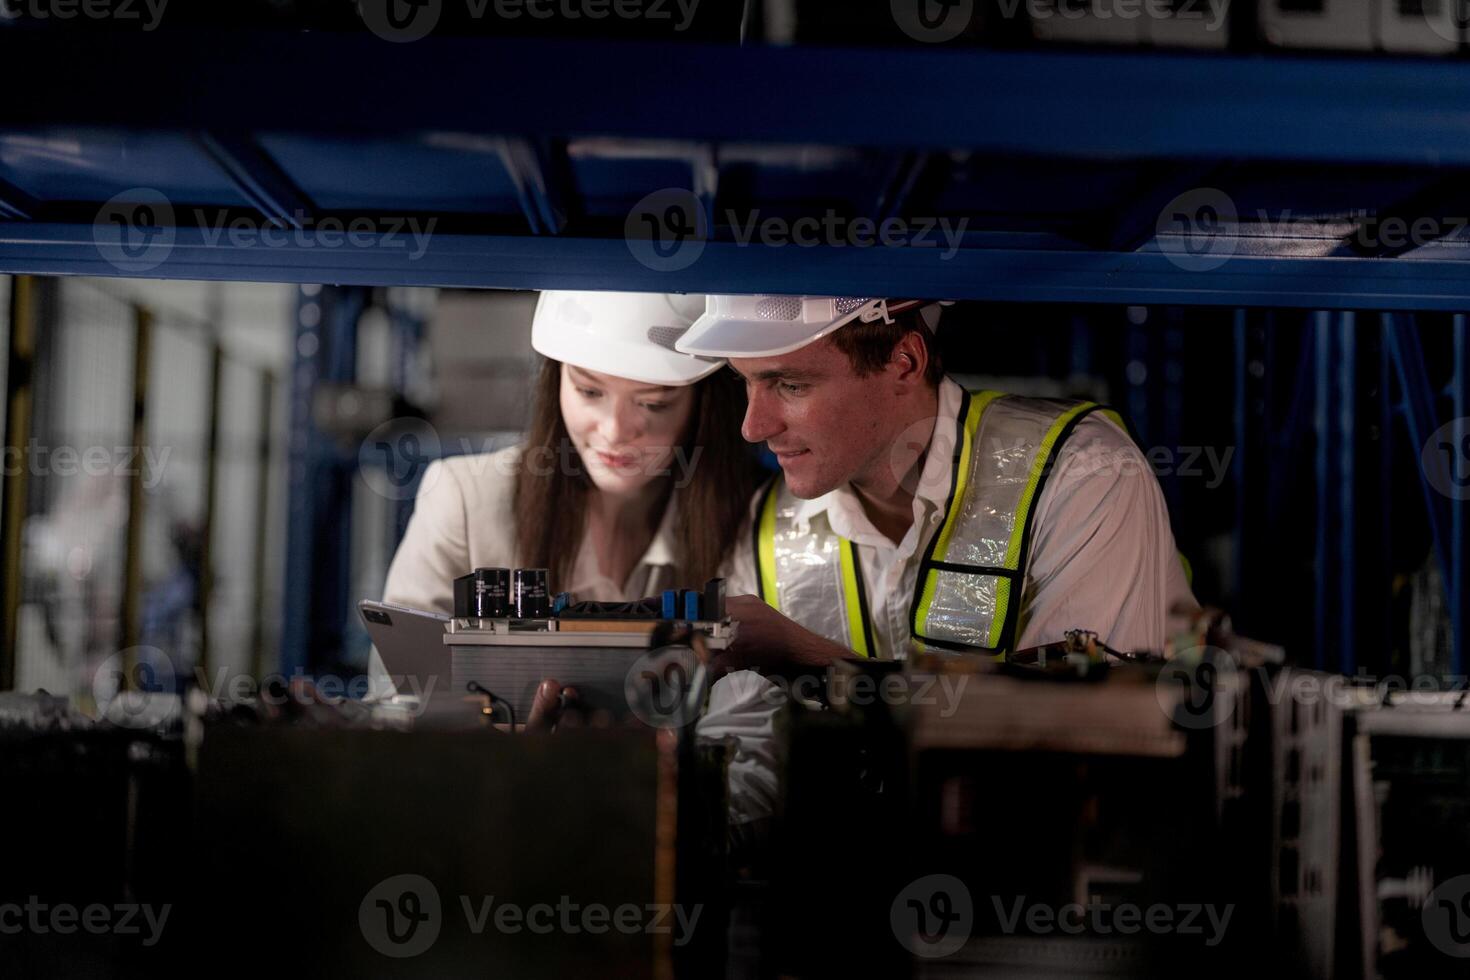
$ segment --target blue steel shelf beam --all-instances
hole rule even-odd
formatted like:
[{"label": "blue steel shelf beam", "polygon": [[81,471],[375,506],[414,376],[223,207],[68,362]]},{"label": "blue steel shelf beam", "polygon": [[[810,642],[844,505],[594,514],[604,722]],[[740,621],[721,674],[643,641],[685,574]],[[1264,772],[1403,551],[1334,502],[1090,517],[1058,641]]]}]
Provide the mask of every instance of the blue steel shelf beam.
[{"label": "blue steel shelf beam", "polygon": [[565,229],[569,213],[568,196],[557,177],[566,169],[553,158],[556,150],[539,146],[531,139],[507,138],[500,141],[500,160],[516,189],[518,199],[532,234],[558,235]]},{"label": "blue steel shelf beam", "polygon": [[4,180],[0,180],[0,219],[23,221],[33,220],[38,202],[27,193]]},{"label": "blue steel shelf beam", "polygon": [[[587,135],[838,145],[896,149],[972,149],[1078,159],[1243,159],[1470,166],[1470,63],[1456,60],[1220,55],[1181,53],[898,49],[862,50],[860,71],[852,49],[430,36],[413,44],[391,45],[370,35],[178,30],[131,36],[125,46],[104,32],[40,31],[0,39],[0,89],[21,92],[65,63],[73,83],[34,99],[10,99],[0,106],[0,126],[123,125],[207,131],[223,118],[243,132],[382,133],[386,128],[567,137]],[[149,99],[98,99],[123,76]],[[547,66],[571,64],[577,71],[550,71]],[[975,93],[965,98],[936,98],[944,93]]]},{"label": "blue steel shelf beam", "polygon": [[[1109,222],[1100,231],[1093,243],[1107,251],[1118,252],[1136,251],[1154,240],[1161,222],[1174,220],[1174,216],[1163,214],[1164,210],[1181,195],[1193,189],[1208,188],[1222,176],[1224,168],[1215,164],[1184,163],[1149,185],[1124,206],[1116,209]],[[1186,220],[1197,220],[1202,216],[1190,212]]]},{"label": "blue steel shelf beam", "polygon": [[[1359,221],[1345,243],[1351,254],[1374,258],[1392,258],[1406,256],[1443,241],[1447,235],[1458,235],[1470,214],[1470,194],[1466,191],[1467,174],[1457,173],[1434,182],[1411,196]],[[1368,237],[1362,234],[1389,226],[1396,221],[1407,232],[1390,235],[1380,232]]]},{"label": "blue steel shelf beam", "polygon": [[247,201],[278,228],[302,229],[307,226],[316,208],[302,192],[295,187],[273,159],[250,137],[202,130],[194,135],[195,142],[214,163],[227,175]]},{"label": "blue steel shelf beam", "polygon": [[691,169],[691,186],[703,212],[707,229],[714,229],[717,222],[716,207],[719,191],[720,173],[717,154],[712,144],[699,144],[690,152],[689,161]]},{"label": "blue steel shelf beam", "polygon": [[888,178],[874,207],[872,215],[874,221],[880,224],[887,219],[903,216],[909,198],[931,163],[932,155],[926,152],[916,151],[901,154],[895,159]]},{"label": "blue steel shelf beam", "polygon": [[[698,260],[678,271],[653,270],[639,262],[622,239],[461,235],[436,232],[424,242],[422,255],[402,228],[392,241],[383,232],[347,249],[339,241],[323,244],[311,227],[272,247],[232,247],[198,228],[180,227],[153,277],[186,279],[454,287],[604,289],[656,291],[893,294],[980,300],[1325,309],[1428,310],[1456,312],[1470,307],[1470,244],[1444,243],[1439,261],[1249,255],[1250,243],[1241,238],[1238,252],[1216,269],[1182,269],[1176,255],[1152,248],[1126,253],[1010,248],[959,248],[952,256],[939,248],[770,248],[733,242],[708,242]],[[0,222],[0,273],[107,276],[128,275],[99,253],[91,225],[27,224]]]}]

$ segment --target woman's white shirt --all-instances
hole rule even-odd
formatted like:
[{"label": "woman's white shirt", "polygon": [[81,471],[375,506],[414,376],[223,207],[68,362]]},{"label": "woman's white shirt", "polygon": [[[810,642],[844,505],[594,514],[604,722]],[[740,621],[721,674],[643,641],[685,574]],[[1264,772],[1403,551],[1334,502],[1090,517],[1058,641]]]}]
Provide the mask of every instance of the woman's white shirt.
[{"label": "woman's white shirt", "polygon": [[[387,573],[383,601],[412,608],[452,613],[454,579],[480,567],[516,568],[521,560],[515,548],[514,486],[522,461],[522,446],[493,452],[451,457],[430,463],[422,478],[411,518]],[[584,533],[568,582],[550,582],[554,592],[572,592],[582,601],[625,601],[645,597],[679,585],[674,580],[674,533],[677,497],[671,499],[649,546],[624,583],[615,583],[601,572],[589,535]],[[385,674],[375,650],[370,670],[376,690]]]}]

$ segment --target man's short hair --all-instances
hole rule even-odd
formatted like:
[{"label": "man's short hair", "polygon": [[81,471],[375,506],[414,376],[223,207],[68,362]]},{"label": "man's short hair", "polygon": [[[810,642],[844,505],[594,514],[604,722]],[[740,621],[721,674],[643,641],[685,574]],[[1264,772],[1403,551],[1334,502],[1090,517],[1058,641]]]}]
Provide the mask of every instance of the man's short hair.
[{"label": "man's short hair", "polygon": [[929,358],[924,379],[932,386],[937,386],[945,376],[936,336],[925,326],[918,310],[911,310],[894,316],[892,324],[881,319],[866,323],[854,320],[833,332],[830,336],[835,346],[847,356],[855,371],[861,378],[878,372],[890,361],[894,348],[908,332],[918,333]]}]

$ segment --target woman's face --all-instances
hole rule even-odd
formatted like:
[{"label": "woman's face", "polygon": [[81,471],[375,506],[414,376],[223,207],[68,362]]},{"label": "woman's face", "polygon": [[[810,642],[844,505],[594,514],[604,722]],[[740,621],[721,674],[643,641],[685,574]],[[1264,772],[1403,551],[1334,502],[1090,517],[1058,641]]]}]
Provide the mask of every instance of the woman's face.
[{"label": "woman's face", "polygon": [[657,479],[670,476],[678,477],[690,461],[675,457],[689,429],[695,400],[693,386],[670,387],[654,386],[565,364],[561,365],[560,408],[569,436],[595,486],[604,493],[623,495],[636,493]]}]

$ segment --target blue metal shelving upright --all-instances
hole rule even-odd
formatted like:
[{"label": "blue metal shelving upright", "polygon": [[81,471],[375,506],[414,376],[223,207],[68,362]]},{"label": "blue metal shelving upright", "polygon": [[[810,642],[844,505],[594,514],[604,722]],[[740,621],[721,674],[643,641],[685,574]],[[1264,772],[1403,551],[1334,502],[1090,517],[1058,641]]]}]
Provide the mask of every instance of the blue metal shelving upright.
[{"label": "blue metal shelving upright", "polygon": [[292,370],[288,475],[288,520],[280,668],[285,675],[308,674],[336,662],[341,653],[342,628],[353,611],[349,574],[353,483],[358,457],[347,453],[314,425],[313,414],[317,386],[322,382],[351,383],[356,375],[357,321],[368,304],[369,290],[307,285],[300,289],[297,297],[294,366]]}]

